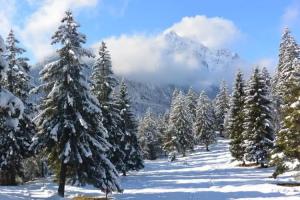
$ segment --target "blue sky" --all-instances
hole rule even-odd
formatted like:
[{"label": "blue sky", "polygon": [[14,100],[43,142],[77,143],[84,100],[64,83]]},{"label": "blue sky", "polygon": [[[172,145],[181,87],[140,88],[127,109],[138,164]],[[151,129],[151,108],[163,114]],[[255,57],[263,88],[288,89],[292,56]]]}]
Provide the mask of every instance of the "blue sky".
[{"label": "blue sky", "polygon": [[[195,34],[200,34],[199,42],[202,36],[210,37],[205,34],[208,24],[210,32],[212,31],[211,37],[217,38],[223,37],[221,42],[213,45],[213,47],[224,48],[228,48],[236,52],[249,63],[258,63],[267,65],[271,68],[275,66],[277,60],[278,48],[283,27],[289,26],[293,34],[296,38],[300,38],[300,0],[253,0],[249,1],[235,0],[225,0],[145,0],[0,0],[0,33],[4,38],[10,28],[14,29],[18,37],[28,51],[28,55],[33,62],[41,59],[53,50],[50,45],[50,38],[57,26],[64,10],[69,9],[73,10],[77,20],[82,26],[80,30],[87,35],[88,40],[86,45],[93,45],[104,39],[112,39],[119,41],[121,34],[131,41],[133,37],[139,37],[139,40],[147,40],[161,34],[166,30],[173,28],[174,24],[185,24],[182,20],[185,16],[191,20],[187,23],[193,23],[198,26],[194,26]],[[212,19],[216,19],[217,16],[220,24],[224,23],[228,29],[223,31],[216,28]],[[196,16],[202,16],[203,23],[196,23]],[[183,30],[182,34],[188,34],[188,30]],[[205,38],[210,41],[213,38]],[[229,43],[223,42],[228,39]]]}]

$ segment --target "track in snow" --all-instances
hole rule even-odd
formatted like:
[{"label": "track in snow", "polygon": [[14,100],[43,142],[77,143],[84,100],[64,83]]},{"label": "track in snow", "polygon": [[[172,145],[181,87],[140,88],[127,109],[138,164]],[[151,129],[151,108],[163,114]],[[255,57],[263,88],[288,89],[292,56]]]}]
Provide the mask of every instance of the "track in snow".
[{"label": "track in snow", "polygon": [[196,152],[185,158],[180,158],[175,163],[171,163],[165,160],[150,161],[146,162],[146,168],[132,176],[122,177],[122,182],[125,188],[124,194],[120,195],[116,195],[117,199],[122,200],[154,200],[158,199],[163,200],[213,200],[236,199],[276,199],[289,200],[300,199],[300,187],[290,188],[274,185],[274,179],[269,178],[274,169],[264,169],[252,167],[237,167],[230,163],[231,157],[228,148],[228,140],[219,140],[217,144],[213,145],[211,151],[207,152],[201,148],[197,149]]},{"label": "track in snow", "polygon": [[[230,163],[231,157],[228,148],[228,140],[219,140],[217,144],[213,145],[210,152],[206,152],[204,149],[200,148],[190,155],[184,158],[179,158],[176,162],[170,163],[165,159],[161,159],[154,161],[146,161],[146,165],[145,169],[121,178],[122,185],[125,190],[123,194],[115,194],[114,197],[118,200],[215,200],[238,199],[248,199],[295,200],[300,199],[300,187],[285,187],[274,185],[274,179],[268,178],[273,172],[272,168],[263,169],[252,167],[237,167]],[[55,200],[59,198],[56,195],[57,185],[51,182],[50,179],[43,179],[22,186],[10,187],[0,187],[0,200],[23,199],[23,200],[32,199],[50,199]],[[80,194],[93,196],[100,194],[99,190],[91,187],[80,188],[78,187],[66,186],[66,196],[70,197]],[[282,177],[286,179],[289,177]]]}]

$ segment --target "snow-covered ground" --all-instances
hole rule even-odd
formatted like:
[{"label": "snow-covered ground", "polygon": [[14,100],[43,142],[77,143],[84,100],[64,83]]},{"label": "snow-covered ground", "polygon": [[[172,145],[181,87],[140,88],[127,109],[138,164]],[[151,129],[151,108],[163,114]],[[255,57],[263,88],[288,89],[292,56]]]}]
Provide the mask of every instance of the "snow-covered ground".
[{"label": "snow-covered ground", "polygon": [[[201,147],[189,156],[184,158],[179,158],[176,162],[171,163],[164,159],[146,162],[146,168],[138,173],[133,173],[126,177],[121,177],[122,185],[125,190],[123,194],[117,194],[113,196],[118,200],[201,200],[247,199],[294,200],[300,199],[300,187],[285,187],[276,185],[276,180],[269,178],[273,171],[271,168],[264,169],[253,167],[237,167],[230,163],[231,158],[228,149],[228,140],[219,140],[217,144],[213,146],[210,152],[206,152]],[[11,187],[0,187],[0,200],[21,199],[57,199],[56,194],[57,186],[47,179],[32,182],[23,186]],[[66,196],[69,198],[79,194],[93,196],[100,195],[99,191],[91,187],[82,188],[66,186]],[[281,181],[289,180],[289,176],[282,176]]]}]

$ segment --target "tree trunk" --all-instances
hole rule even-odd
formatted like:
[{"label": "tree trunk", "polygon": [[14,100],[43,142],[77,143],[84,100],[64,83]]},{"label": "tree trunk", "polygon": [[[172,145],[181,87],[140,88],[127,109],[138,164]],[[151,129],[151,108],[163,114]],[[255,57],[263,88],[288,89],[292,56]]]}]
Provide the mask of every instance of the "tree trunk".
[{"label": "tree trunk", "polygon": [[246,164],[244,160],[243,161],[242,166],[246,166]]},{"label": "tree trunk", "polygon": [[209,151],[208,145],[206,145],[206,151]]},{"label": "tree trunk", "polygon": [[11,169],[13,170],[8,171],[10,170],[5,170],[0,172],[0,185],[9,186],[17,185],[16,180],[15,170]]},{"label": "tree trunk", "polygon": [[123,170],[122,174],[123,172],[123,176],[126,176],[127,175],[125,170]]},{"label": "tree trunk", "polygon": [[58,195],[62,197],[64,197],[65,186],[66,176],[66,165],[62,160],[61,164],[60,175],[59,180]]}]

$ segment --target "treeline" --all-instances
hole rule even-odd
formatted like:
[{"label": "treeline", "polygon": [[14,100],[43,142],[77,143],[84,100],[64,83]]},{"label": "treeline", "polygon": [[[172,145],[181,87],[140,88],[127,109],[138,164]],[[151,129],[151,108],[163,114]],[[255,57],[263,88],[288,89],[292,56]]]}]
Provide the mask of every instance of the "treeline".
[{"label": "treeline", "polygon": [[154,159],[166,152],[169,153],[175,151],[185,156],[188,150],[193,151],[193,147],[198,144],[203,144],[209,151],[209,145],[216,141],[216,136],[227,137],[230,139],[230,151],[234,159],[240,162],[244,167],[247,163],[254,163],[263,167],[276,166],[274,177],[288,170],[299,169],[300,153],[300,89],[299,46],[291,35],[287,28],[284,32],[280,45],[278,67],[275,75],[272,78],[266,68],[255,67],[249,79],[246,82],[241,71],[237,72],[231,95],[229,95],[225,82],[221,83],[219,92],[215,99],[211,100],[206,96],[205,92],[198,94],[191,89],[186,95],[175,89],[169,111],[162,116],[154,116],[149,109],[144,117],[140,120],[138,136],[146,159]]},{"label": "treeline", "polygon": [[[79,185],[92,184],[107,194],[114,191],[118,192],[122,191],[118,178],[120,172],[124,175],[129,171],[143,169],[142,153],[137,138],[137,123],[134,115],[131,111],[130,103],[125,82],[119,84],[112,71],[110,55],[104,42],[101,44],[92,69],[92,75],[89,79],[83,75],[83,69],[89,67],[81,60],[85,57],[95,58],[93,54],[82,46],[86,41],[86,36],[78,32],[79,25],[75,21],[71,12],[67,10],[58,29],[52,37],[52,44],[58,47],[57,52],[58,56],[57,60],[45,65],[40,73],[42,84],[34,88],[30,83],[28,59],[21,55],[26,51],[18,46],[19,42],[11,30],[5,43],[0,39],[0,68],[1,74],[0,97],[0,185],[14,185],[18,183],[20,178],[26,180],[27,171],[33,171],[39,164],[44,164],[41,170],[45,169],[44,159],[56,176],[56,180],[59,184],[58,194],[64,197],[64,188],[66,183]],[[43,96],[37,106],[29,100],[30,92],[42,92]]]},{"label": "treeline", "polygon": [[216,142],[217,136],[224,137],[225,132],[224,123],[229,105],[229,99],[228,90],[225,82],[222,82],[220,86],[219,93],[214,100],[210,100],[209,98],[203,90],[199,95],[191,87],[186,95],[177,89],[174,90],[172,97],[170,108],[164,115],[156,116],[148,109],[144,117],[140,120],[138,130],[138,136],[143,152],[145,158],[153,160],[159,156],[169,154],[174,155],[175,152],[182,154],[182,156],[186,156],[186,153],[194,150],[195,145],[204,145],[206,150],[209,151],[209,146]]}]

